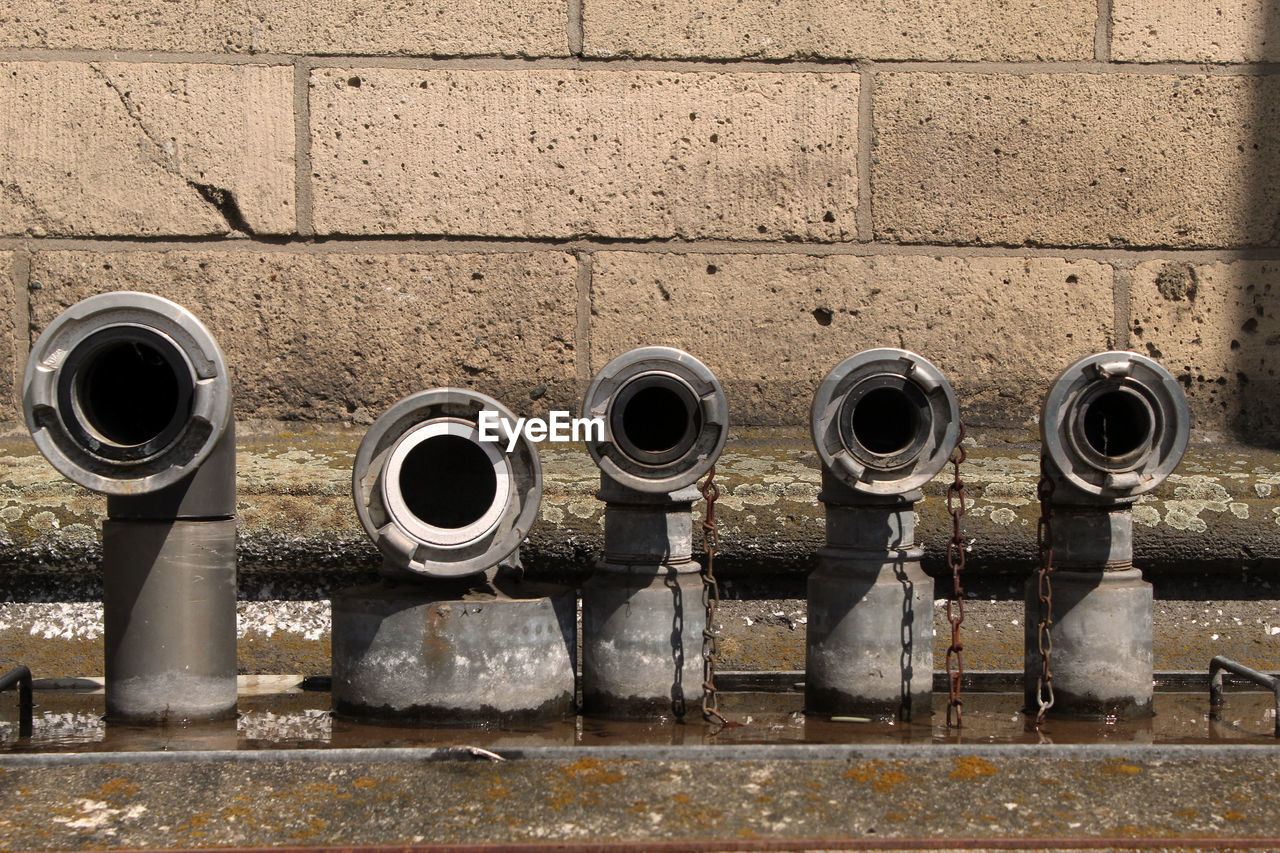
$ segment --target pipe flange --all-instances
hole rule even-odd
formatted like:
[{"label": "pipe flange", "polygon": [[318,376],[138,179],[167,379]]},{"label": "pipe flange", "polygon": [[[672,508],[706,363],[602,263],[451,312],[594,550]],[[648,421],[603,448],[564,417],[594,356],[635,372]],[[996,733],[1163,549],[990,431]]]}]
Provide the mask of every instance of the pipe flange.
[{"label": "pipe flange", "polygon": [[218,345],[204,325],[187,309],[163,297],[137,292],[115,292],[89,297],[64,311],[46,327],[34,344],[26,366],[23,395],[24,418],[38,449],[62,475],[94,491],[116,496],[147,494],[166,487],[192,474],[210,454],[230,422],[232,411],[230,376]]},{"label": "pipe flange", "polygon": [[1064,371],[1046,396],[1041,415],[1041,435],[1045,454],[1065,481],[1086,494],[1107,499],[1130,498],[1151,491],[1164,481],[1180,462],[1189,440],[1190,420],[1185,392],[1170,373],[1156,361],[1133,352],[1109,351],[1082,358]]},{"label": "pipe flange", "polygon": [[842,482],[858,492],[875,495],[899,495],[922,487],[942,470],[957,440],[960,408],[947,378],[929,361],[909,351],[890,347],[863,351],[841,362],[821,383],[815,395],[811,416],[812,436],[822,464]]},{"label": "pipe flange", "polygon": [[487,395],[463,389],[439,388],[418,392],[395,403],[369,428],[357,451],[353,472],[353,498],[361,524],[393,569],[427,577],[454,578],[486,571],[511,555],[524,540],[538,515],[542,492],[541,468],[535,445],[522,433],[508,454],[506,432],[499,428],[499,442],[482,441],[479,427],[481,411],[495,412],[500,423],[515,425],[517,419],[506,407]]},{"label": "pipe flange", "polygon": [[584,398],[583,416],[603,420],[603,438],[586,442],[587,449],[603,473],[623,486],[645,493],[669,493],[694,483],[714,465],[724,447],[728,426],[728,405],[722,386],[705,364],[687,352],[669,347],[654,346],[635,349],[614,358],[596,375]]}]

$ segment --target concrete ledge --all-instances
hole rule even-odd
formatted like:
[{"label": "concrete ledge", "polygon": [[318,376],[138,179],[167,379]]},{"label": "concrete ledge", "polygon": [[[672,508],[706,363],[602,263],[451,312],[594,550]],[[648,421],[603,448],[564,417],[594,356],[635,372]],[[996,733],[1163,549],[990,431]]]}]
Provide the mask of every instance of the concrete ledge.
[{"label": "concrete ledge", "polygon": [[[358,525],[350,495],[350,467],[363,427],[305,427],[262,422],[239,426],[239,547],[242,588],[273,584],[273,598],[314,597],[314,590],[348,583],[376,570],[378,556]],[[1136,561],[1151,580],[1191,578],[1216,582],[1280,579],[1280,454],[1227,443],[1215,434],[1198,433],[1179,470],[1157,492],[1141,499],[1135,508]],[[724,579],[775,594],[798,588],[823,537],[823,507],[817,501],[819,466],[807,434],[796,428],[737,430],[718,467],[721,550],[716,572]],[[82,600],[82,587],[97,584],[104,499],[62,479],[39,455],[25,433],[15,426],[0,437],[0,590],[11,600]],[[1027,434],[977,433],[973,437],[964,474],[968,487],[965,527],[970,581],[1023,578],[1036,563],[1038,446]],[[601,552],[604,507],[595,497],[599,476],[585,451],[577,446],[541,445],[546,490],[539,521],[523,551],[524,564],[535,576],[571,581],[580,578]],[[919,506],[918,536],[926,548],[925,566],[935,575],[942,572],[950,522],[945,510],[946,475],[930,483]]]}]

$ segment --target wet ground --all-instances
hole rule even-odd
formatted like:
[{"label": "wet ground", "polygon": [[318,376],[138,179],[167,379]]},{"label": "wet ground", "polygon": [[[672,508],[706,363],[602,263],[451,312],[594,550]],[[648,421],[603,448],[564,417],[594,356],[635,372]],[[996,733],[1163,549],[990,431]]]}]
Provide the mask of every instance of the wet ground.
[{"label": "wet ground", "polygon": [[[939,694],[932,719],[914,721],[816,720],[803,717],[791,673],[729,675],[726,681],[770,690],[726,693],[721,707],[739,726],[720,728],[696,720],[637,723],[576,719],[538,726],[437,730],[367,725],[331,717],[327,691],[302,689],[277,676],[242,690],[239,719],[211,724],[136,728],[103,723],[101,692],[39,689],[32,736],[19,739],[13,695],[0,709],[0,848],[15,849],[389,844],[474,850],[513,845],[537,850],[946,849],[1280,849],[1280,751],[1273,736],[1275,713],[1271,694],[1230,690],[1221,720],[1210,719],[1204,690],[1158,691],[1155,718],[1142,722],[1050,722],[1038,733],[1028,730],[1015,694],[969,689],[962,731],[947,730]],[[1001,687],[1004,676],[979,676],[978,681]]]},{"label": "wet ground", "polygon": [[1274,695],[1244,688],[1229,690],[1222,714],[1211,717],[1204,676],[1166,676],[1172,687],[1157,692],[1154,717],[1139,721],[1051,719],[1037,731],[1027,726],[1018,679],[1010,674],[979,676],[963,695],[963,727],[946,726],[946,693],[936,692],[932,717],[910,721],[856,717],[821,718],[803,714],[802,672],[765,674],[729,673],[720,679],[729,689],[721,694],[720,709],[732,724],[721,726],[704,723],[696,712],[684,720],[631,721],[578,717],[544,723],[448,728],[393,726],[336,718],[331,712],[328,690],[305,688],[312,679],[273,678],[266,688],[242,688],[237,719],[217,722],[146,726],[106,723],[101,689],[38,689],[31,735],[20,736],[18,706],[13,700],[0,707],[0,755],[203,750],[426,748],[536,749],[574,747],[701,746],[730,751],[742,745],[993,744],[1276,744]]}]

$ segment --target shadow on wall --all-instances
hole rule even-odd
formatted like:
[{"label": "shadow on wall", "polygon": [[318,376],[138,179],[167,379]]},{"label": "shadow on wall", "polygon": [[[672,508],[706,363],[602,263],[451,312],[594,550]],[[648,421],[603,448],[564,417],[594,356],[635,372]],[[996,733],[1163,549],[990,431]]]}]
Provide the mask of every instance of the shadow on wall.
[{"label": "shadow on wall", "polygon": [[[1229,424],[1238,439],[1248,444],[1280,448],[1280,260],[1272,259],[1240,264],[1247,272],[1239,278],[1237,327],[1230,341],[1236,375],[1226,378],[1236,385],[1237,411],[1231,413]],[[1254,169],[1248,199],[1251,208],[1245,215],[1269,219],[1270,232],[1263,245],[1270,250],[1280,245],[1280,214],[1276,210],[1280,183],[1280,79],[1270,73],[1262,78],[1252,105],[1253,144],[1250,153]],[[1280,3],[1263,2],[1258,60],[1271,63],[1280,57]]]}]

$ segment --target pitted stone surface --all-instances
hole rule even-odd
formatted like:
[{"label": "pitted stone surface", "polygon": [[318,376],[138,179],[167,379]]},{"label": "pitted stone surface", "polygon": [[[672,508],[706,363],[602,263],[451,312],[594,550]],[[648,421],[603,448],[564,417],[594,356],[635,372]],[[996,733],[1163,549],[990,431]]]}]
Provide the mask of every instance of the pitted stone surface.
[{"label": "pitted stone surface", "polygon": [[65,0],[28,0],[0,11],[0,47],[246,53],[468,55],[553,56],[568,54],[565,5],[559,0],[518,0],[501,3],[484,0],[409,2],[402,0],[325,0],[303,3],[278,3],[267,0],[238,0],[234,3],[159,3],[148,0],[127,0],[106,5]]},{"label": "pitted stone surface", "polygon": [[11,252],[0,252],[0,421],[16,420],[19,416],[17,405],[17,390],[20,383],[20,372],[23,368],[15,349],[15,284],[14,277],[15,255]]},{"label": "pitted stone surface", "polygon": [[1111,346],[1112,268],[1102,263],[1044,258],[941,258],[930,256],[828,256],[600,252],[593,261],[592,371],[634,346],[661,344],[683,348],[704,359],[726,386],[735,423],[804,423],[818,382],[842,359],[868,348],[892,345],[927,354],[955,386],[966,418],[987,423],[1029,425],[1038,414],[1040,397],[1071,360]]},{"label": "pitted stone surface", "polygon": [[92,294],[119,289],[139,289],[165,296],[185,306],[206,324],[225,353],[235,379],[233,395],[239,416],[347,420],[367,425],[390,404],[409,393],[436,386],[472,387],[497,396],[519,409],[575,408],[576,353],[574,348],[577,262],[564,252],[447,255],[304,253],[181,250],[166,252],[39,252],[32,257],[31,280],[42,285],[30,295],[32,324],[38,331],[68,306]]},{"label": "pitted stone surface", "polygon": [[0,111],[11,131],[0,135],[0,233],[40,236],[165,235],[220,235],[235,231],[275,234],[294,231],[294,127],[292,69],[287,66],[138,63],[0,62]]},{"label": "pitted stone surface", "polygon": [[1280,59],[1280,39],[1276,39],[1275,28],[1280,18],[1280,4],[1274,0],[1115,0],[1112,4],[1112,58],[1118,61],[1148,62],[1167,61],[1227,63],[1232,62],[1275,62]]},{"label": "pitted stone surface", "polygon": [[996,5],[968,0],[892,3],[785,0],[717,0],[695,3],[664,1],[642,4],[613,0],[592,0],[584,5],[584,49],[587,56],[625,56],[671,58],[815,58],[931,60],[1092,60],[1097,6],[1087,0],[1056,0],[1047,3],[1024,0]]},{"label": "pitted stone surface", "polygon": [[1280,263],[1272,261],[1242,261],[1194,264],[1169,259],[1142,263],[1133,271],[1130,293],[1131,345],[1161,361],[1183,384],[1198,423],[1211,428],[1236,427],[1255,435],[1274,435],[1280,423],[1280,381],[1277,357],[1280,353]]},{"label": "pitted stone surface", "polygon": [[1280,200],[1280,79],[1268,77],[1103,74],[967,74],[886,73],[875,76],[874,214],[876,239],[915,243],[1092,246],[1275,246]]},{"label": "pitted stone surface", "polygon": [[315,173],[315,221],[317,233],[471,235],[515,237],[601,237],[847,240],[856,238],[858,77],[850,74],[531,70],[527,71],[425,71],[356,68],[316,70],[311,77],[312,162]]}]

